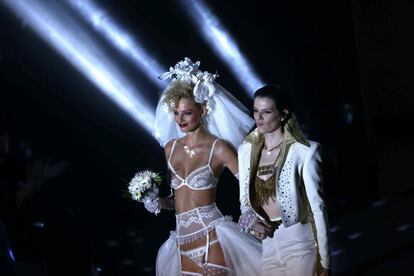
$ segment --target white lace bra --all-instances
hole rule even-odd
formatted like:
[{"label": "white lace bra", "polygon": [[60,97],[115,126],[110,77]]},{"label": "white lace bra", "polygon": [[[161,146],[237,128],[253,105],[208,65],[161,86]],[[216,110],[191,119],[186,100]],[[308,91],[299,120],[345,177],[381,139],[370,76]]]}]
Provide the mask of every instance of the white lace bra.
[{"label": "white lace bra", "polygon": [[174,141],[168,161],[168,165],[174,176],[171,181],[171,187],[175,190],[181,188],[182,186],[186,186],[193,190],[203,190],[215,188],[217,186],[218,180],[214,175],[210,165],[213,155],[215,146],[218,139],[216,139],[213,144],[210,153],[208,161],[206,165],[200,167],[193,171],[185,178],[180,177],[176,172],[171,163],[171,159],[177,140]]}]

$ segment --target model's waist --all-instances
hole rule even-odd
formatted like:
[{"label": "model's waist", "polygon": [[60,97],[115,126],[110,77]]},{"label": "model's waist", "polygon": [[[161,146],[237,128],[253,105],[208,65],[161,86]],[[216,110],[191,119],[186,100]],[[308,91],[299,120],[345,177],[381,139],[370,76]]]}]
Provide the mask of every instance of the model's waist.
[{"label": "model's waist", "polygon": [[177,214],[184,212],[189,211],[193,209],[205,206],[208,206],[212,204],[216,201],[216,189],[203,190],[197,191],[191,190],[186,187],[182,187],[179,189],[174,191],[175,210]]},{"label": "model's waist", "polygon": [[181,208],[183,209],[177,208],[176,209],[176,217],[178,217],[184,214],[190,213],[198,210],[202,210],[214,208],[217,208],[216,203],[217,202],[209,202],[211,203],[203,204],[199,204],[201,205],[195,204],[187,208]]},{"label": "model's waist", "polygon": [[184,243],[188,243],[193,241],[197,239],[205,237],[209,232],[213,230],[218,223],[224,219],[223,215],[221,213],[214,202],[211,204],[206,206],[202,206],[183,212],[176,214],[176,226],[177,240],[180,244]]}]

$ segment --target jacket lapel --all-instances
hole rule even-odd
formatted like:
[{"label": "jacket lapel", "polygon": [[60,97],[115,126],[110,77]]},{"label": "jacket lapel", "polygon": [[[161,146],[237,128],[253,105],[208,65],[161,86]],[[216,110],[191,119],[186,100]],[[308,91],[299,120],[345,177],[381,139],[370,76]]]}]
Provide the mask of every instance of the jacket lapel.
[{"label": "jacket lapel", "polygon": [[[284,134],[283,142],[281,150],[281,157],[278,161],[277,166],[276,177],[276,181],[275,185],[277,186],[278,181],[281,170],[286,160],[290,147],[293,143],[298,142],[305,145],[309,147],[311,145],[304,136],[299,126],[299,124],[294,114],[292,117],[285,123],[283,136]],[[244,143],[248,143],[251,145],[250,160],[250,166],[248,186],[246,190],[248,193],[248,199],[251,203],[251,190],[254,186],[254,182],[259,162],[260,154],[263,146],[264,140],[264,136],[255,129],[244,139]]]}]

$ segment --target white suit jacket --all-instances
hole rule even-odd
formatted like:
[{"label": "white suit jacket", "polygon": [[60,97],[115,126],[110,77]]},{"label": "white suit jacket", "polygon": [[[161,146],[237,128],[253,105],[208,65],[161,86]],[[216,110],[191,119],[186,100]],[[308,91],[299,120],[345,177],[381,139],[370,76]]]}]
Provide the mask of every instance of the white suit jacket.
[{"label": "white suit jacket", "polygon": [[[283,226],[288,227],[296,223],[305,221],[308,219],[314,227],[314,232],[317,242],[320,259],[320,264],[325,268],[330,268],[330,257],[328,235],[328,223],[326,209],[323,198],[323,190],[321,168],[321,148],[318,143],[311,141],[306,141],[309,146],[292,139],[286,155],[279,172],[276,190],[276,199],[281,209]],[[246,141],[238,148],[241,210],[242,214],[249,210],[253,210],[260,219],[264,219],[251,207],[249,193],[252,181],[254,181],[254,177],[251,172],[252,168],[252,143]]]}]

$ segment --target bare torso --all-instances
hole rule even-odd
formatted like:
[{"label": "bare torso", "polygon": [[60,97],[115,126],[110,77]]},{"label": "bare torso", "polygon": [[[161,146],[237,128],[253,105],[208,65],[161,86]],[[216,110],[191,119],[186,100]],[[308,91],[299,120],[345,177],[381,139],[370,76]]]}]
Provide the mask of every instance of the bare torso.
[{"label": "bare torso", "polygon": [[175,203],[175,208],[177,213],[181,213],[198,207],[209,205],[215,202],[216,196],[216,190],[215,188],[207,190],[199,191],[192,190],[187,187],[181,187],[175,191],[174,199]]},{"label": "bare torso", "polygon": [[[172,178],[178,178],[177,175],[182,179],[187,179],[187,177],[197,170],[209,164],[209,157],[215,137],[211,136],[206,142],[192,149],[195,155],[191,156],[189,155],[184,148],[185,145],[178,139],[170,160],[170,164],[174,169],[176,175],[172,174]],[[175,190],[174,195],[175,209],[177,214],[178,213],[184,212],[195,208],[212,204],[216,199],[216,188],[212,188],[203,190],[195,190],[185,185],[184,185]],[[224,169],[223,165],[213,150],[210,166],[213,174],[217,179]]]},{"label": "bare torso", "polygon": [[[277,218],[281,216],[281,210],[275,198],[270,198],[267,203],[263,204],[262,207],[263,209],[269,217],[271,219]],[[259,167],[261,166],[275,164],[275,159],[278,157],[279,153],[279,149],[275,149],[274,152],[273,150],[269,156],[266,151],[262,149],[262,152],[259,163]],[[269,179],[272,175],[273,174],[267,174],[265,175],[256,175],[261,179],[265,180]]]}]

